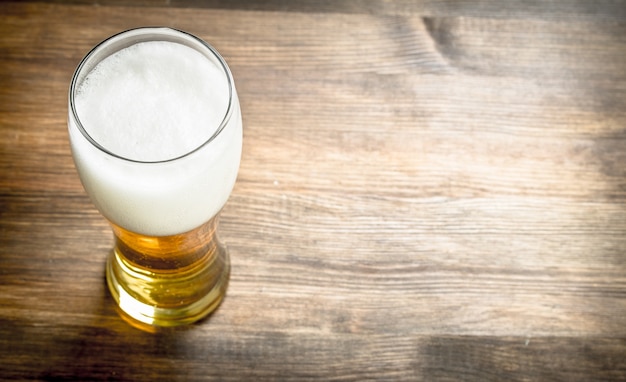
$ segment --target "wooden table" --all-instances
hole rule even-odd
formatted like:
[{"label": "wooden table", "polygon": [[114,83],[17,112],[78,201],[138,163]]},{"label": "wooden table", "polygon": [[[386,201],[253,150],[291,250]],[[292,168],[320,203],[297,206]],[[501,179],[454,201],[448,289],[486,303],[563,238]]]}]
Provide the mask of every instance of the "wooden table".
[{"label": "wooden table", "polygon": [[[593,381],[626,380],[626,2],[576,0],[556,2],[359,1],[355,2],[271,1],[78,1],[0,2],[0,378],[4,380],[350,380]],[[232,276],[226,300],[210,318],[193,326],[151,334],[132,328],[118,317],[104,282],[104,261],[113,241],[109,226],[90,202],[79,181],[70,154],[66,127],[68,86],[75,67],[91,47],[116,32],[143,25],[166,25],[192,32],[213,44],[225,57],[235,77],[244,117],[244,149],[238,181],[221,218],[221,235],[231,250]]]}]

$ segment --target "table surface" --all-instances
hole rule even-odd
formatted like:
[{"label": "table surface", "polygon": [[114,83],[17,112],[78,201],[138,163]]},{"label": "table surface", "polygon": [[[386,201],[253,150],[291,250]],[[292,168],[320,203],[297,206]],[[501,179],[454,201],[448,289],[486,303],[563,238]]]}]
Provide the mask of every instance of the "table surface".
[{"label": "table surface", "polygon": [[[425,380],[538,380],[591,381],[626,380],[626,1],[509,2],[487,1],[267,1],[80,1],[0,2],[0,379],[43,380]],[[232,272],[227,298],[207,320],[188,327],[149,333],[130,327],[117,314],[104,282],[104,262],[113,240],[109,226],[89,201],[73,165],[67,137],[67,94],[71,76],[80,59],[99,41],[119,31],[143,25],[164,25],[186,30],[210,42],[223,54],[234,74],[244,119],[244,146],[238,181],[221,217],[220,234],[231,250]]]}]

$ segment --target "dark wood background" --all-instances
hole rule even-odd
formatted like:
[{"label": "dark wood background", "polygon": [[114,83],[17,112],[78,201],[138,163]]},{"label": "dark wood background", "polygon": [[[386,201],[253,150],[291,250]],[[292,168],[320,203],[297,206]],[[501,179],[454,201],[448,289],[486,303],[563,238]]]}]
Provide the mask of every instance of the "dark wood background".
[{"label": "dark wood background", "polygon": [[[476,1],[176,1],[102,1],[0,2],[0,380],[229,380],[626,381],[626,2],[585,0],[532,2]],[[132,328],[118,317],[104,284],[104,262],[112,243],[111,230],[84,193],[72,163],[67,136],[67,94],[72,71],[91,47],[120,30],[146,25],[164,25],[182,29],[206,39],[224,55],[234,74],[244,117],[244,150],[238,181],[221,219],[221,236],[230,246],[233,270],[227,298],[215,314],[191,327],[150,334]]]}]

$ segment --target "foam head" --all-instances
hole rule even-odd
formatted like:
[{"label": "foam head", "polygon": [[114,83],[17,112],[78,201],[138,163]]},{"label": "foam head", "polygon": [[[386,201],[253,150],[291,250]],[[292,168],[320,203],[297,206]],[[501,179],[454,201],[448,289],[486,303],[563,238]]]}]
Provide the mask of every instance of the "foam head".
[{"label": "foam head", "polygon": [[71,147],[83,185],[100,211],[116,224],[135,232],[158,236],[185,232],[207,221],[219,211],[225,203],[234,185],[241,152],[241,118],[237,96],[231,74],[222,58],[212,48],[193,36],[166,28],[142,28],[117,35],[99,45],[83,60],[74,77],[70,91],[70,109],[69,124]]},{"label": "foam head", "polygon": [[160,161],[179,157],[195,149],[211,137],[219,126],[228,107],[229,93],[227,78],[222,70],[197,51],[182,44],[160,41],[151,41],[136,44],[121,50],[101,61],[86,77],[76,90],[76,109],[86,131],[95,141],[111,152],[126,158],[142,161]]}]

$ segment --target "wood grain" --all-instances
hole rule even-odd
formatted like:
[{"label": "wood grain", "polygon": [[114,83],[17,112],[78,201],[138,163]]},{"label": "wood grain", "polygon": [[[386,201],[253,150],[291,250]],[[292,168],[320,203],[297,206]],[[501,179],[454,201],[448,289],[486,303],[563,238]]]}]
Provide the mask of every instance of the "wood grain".
[{"label": "wood grain", "polygon": [[[515,380],[620,381],[626,378],[626,3],[612,1],[543,3],[363,1],[347,2],[139,1],[0,2],[0,379],[14,380]],[[233,71],[244,117],[244,149],[238,181],[220,220],[220,233],[231,250],[232,274],[227,298],[218,311],[199,325],[151,334],[132,329],[117,316],[104,282],[104,261],[113,241],[109,227],[85,195],[73,165],[66,134],[67,92],[73,70],[88,49],[113,33],[143,25],[166,25],[189,31],[209,41],[223,54]]]}]

